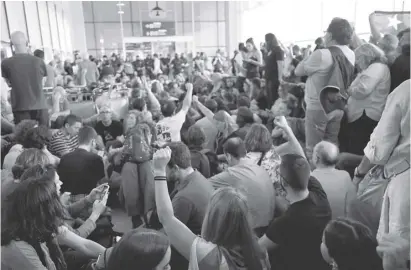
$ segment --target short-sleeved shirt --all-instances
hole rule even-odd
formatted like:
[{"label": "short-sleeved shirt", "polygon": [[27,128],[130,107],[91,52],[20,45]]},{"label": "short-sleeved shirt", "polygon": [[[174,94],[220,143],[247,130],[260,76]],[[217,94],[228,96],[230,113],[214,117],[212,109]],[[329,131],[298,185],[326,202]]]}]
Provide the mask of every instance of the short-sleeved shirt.
[{"label": "short-sleeved shirt", "polygon": [[41,110],[47,108],[46,99],[43,90],[43,77],[47,77],[47,70],[44,61],[39,58],[29,54],[16,54],[13,56],[3,60],[1,64],[2,76],[10,82],[12,90],[11,91],[11,104],[13,111]]},{"label": "short-sleeved shirt", "polygon": [[181,138],[180,131],[186,119],[186,114],[183,110],[179,111],[176,115],[169,117],[167,117],[159,121],[156,125],[156,130],[158,142],[161,144],[165,144],[171,142],[177,142],[181,141]]},{"label": "short-sleeved shirt", "polygon": [[123,128],[122,124],[118,121],[113,120],[111,124],[108,126],[106,126],[100,121],[96,124],[95,129],[98,135],[102,137],[104,144],[111,141],[115,140],[115,139],[123,134]]},{"label": "short-sleeved shirt", "polygon": [[275,257],[276,265],[276,269],[292,270],[297,269],[314,269],[318,270],[329,269],[329,265],[324,261],[321,254],[320,247],[322,240],[323,231],[331,218],[331,209],[326,194],[321,185],[314,177],[310,177],[309,186],[309,194],[306,199],[293,203],[283,215],[273,220],[268,229],[266,235],[271,241],[279,245],[278,252],[280,253]]},{"label": "short-sleeved shirt", "polygon": [[282,49],[278,46],[268,53],[265,59],[265,78],[268,80],[273,81],[277,81],[279,80],[278,75],[278,66],[277,61],[284,61],[284,53]]},{"label": "short-sleeved shirt", "polygon": [[61,129],[52,136],[48,145],[48,148],[50,152],[58,157],[62,157],[64,153],[69,152],[69,153],[73,151],[77,148],[79,144],[77,135],[73,136],[66,136]]}]

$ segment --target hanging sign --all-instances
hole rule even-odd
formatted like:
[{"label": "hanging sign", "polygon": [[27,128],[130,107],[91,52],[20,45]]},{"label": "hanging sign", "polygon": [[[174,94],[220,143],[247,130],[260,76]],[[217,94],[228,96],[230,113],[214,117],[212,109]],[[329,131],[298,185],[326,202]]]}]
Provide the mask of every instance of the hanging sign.
[{"label": "hanging sign", "polygon": [[176,31],[175,30],[175,23],[173,22],[143,22],[143,36],[147,37],[164,36],[174,36]]}]

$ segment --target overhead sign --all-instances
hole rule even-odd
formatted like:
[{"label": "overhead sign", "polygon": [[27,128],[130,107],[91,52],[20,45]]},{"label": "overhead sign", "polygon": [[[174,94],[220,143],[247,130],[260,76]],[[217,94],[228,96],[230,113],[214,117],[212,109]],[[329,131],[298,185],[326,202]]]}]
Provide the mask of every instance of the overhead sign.
[{"label": "overhead sign", "polygon": [[143,22],[143,36],[147,37],[164,36],[173,36],[176,34],[175,27],[175,23],[173,22]]}]

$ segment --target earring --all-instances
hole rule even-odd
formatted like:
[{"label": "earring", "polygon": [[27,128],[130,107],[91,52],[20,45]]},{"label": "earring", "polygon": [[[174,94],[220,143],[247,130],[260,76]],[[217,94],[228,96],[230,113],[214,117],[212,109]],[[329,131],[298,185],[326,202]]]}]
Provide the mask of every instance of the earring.
[{"label": "earring", "polygon": [[332,262],[330,264],[332,268],[332,270],[338,270],[338,266],[334,260],[332,260]]}]

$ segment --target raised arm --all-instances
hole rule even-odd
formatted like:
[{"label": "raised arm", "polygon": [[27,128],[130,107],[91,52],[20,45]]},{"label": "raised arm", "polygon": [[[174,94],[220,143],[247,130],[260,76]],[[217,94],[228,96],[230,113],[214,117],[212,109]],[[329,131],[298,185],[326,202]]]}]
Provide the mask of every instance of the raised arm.
[{"label": "raised arm", "polygon": [[185,225],[174,216],[173,206],[168,191],[166,172],[166,167],[171,157],[171,149],[167,147],[157,151],[154,155],[153,160],[154,165],[155,193],[155,198],[158,216],[168,237],[169,237],[171,243],[177,250],[181,254],[188,260],[190,259],[190,251],[192,244],[196,237]]},{"label": "raised arm", "polygon": [[143,76],[142,75],[141,81],[143,85],[143,88],[146,90],[147,96],[149,100],[150,106],[150,110],[153,111],[161,111],[161,107],[160,103],[154,94],[148,86],[148,84],[145,77]]},{"label": "raised arm", "polygon": [[193,85],[191,83],[187,83],[186,86],[187,91],[185,97],[183,101],[182,109],[181,110],[185,112],[187,114],[191,106],[193,93]]},{"label": "raised arm", "polygon": [[193,100],[197,107],[203,115],[211,121],[212,121],[214,117],[214,113],[205,106],[200,102],[198,101],[198,97],[194,95]]},{"label": "raised arm", "polygon": [[295,153],[302,156],[303,157],[305,157],[305,154],[303,148],[294,134],[291,128],[288,124],[286,118],[283,116],[279,116],[274,118],[274,124],[282,129],[287,134],[288,140],[287,144],[292,148]]}]

